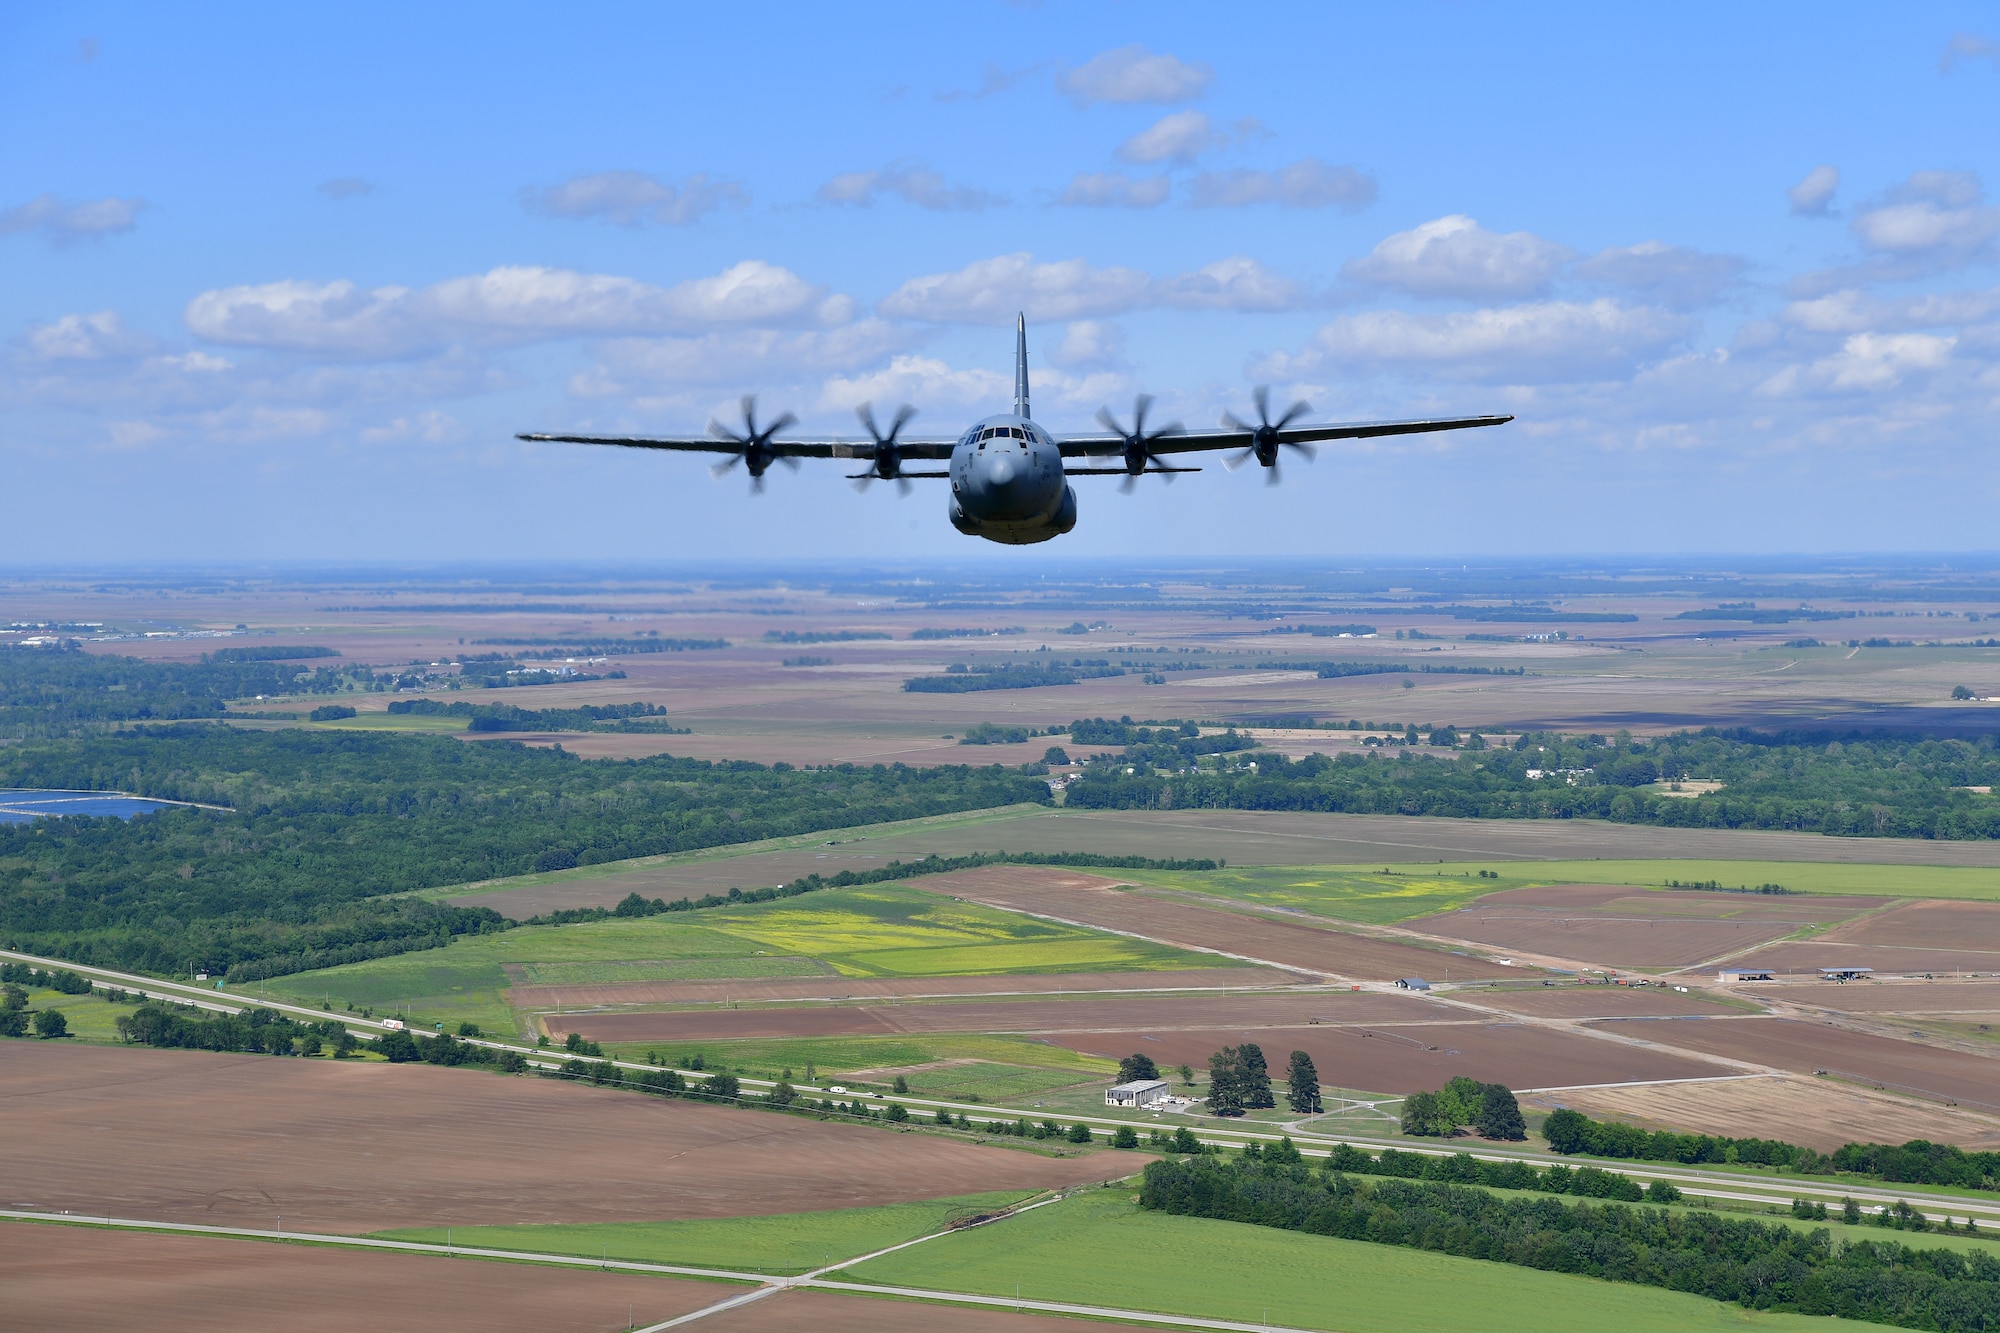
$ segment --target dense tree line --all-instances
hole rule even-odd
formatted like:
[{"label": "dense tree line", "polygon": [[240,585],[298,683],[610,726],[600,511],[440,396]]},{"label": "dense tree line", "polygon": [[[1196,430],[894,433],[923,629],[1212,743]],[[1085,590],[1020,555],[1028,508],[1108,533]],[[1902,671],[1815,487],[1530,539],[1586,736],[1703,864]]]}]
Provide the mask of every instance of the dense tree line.
[{"label": "dense tree line", "polygon": [[116,1025],[123,1041],[158,1047],[311,1056],[328,1049],[336,1058],[346,1058],[358,1048],[359,1042],[340,1022],[331,1019],[306,1024],[267,1008],[253,1008],[232,1016],[150,1001],[141,1004],[134,1013],[118,1017]]},{"label": "dense tree line", "polygon": [[1982,1251],[1918,1250],[1893,1242],[1833,1242],[1829,1233],[1718,1215],[1496,1194],[1486,1189],[1433,1181],[1355,1180],[1337,1167],[1316,1173],[1298,1161],[1269,1161],[1269,1153],[1225,1161],[1211,1155],[1156,1161],[1145,1168],[1140,1206],[1158,1211],[1243,1222],[1658,1287],[1739,1303],[1747,1308],[1794,1311],[1956,1333],[2000,1328],[2000,1261]]},{"label": "dense tree line", "polygon": [[1852,1174],[1888,1182],[2000,1190],[2000,1151],[1967,1151],[1954,1145],[1915,1140],[1899,1145],[1851,1142],[1826,1155],[1809,1147],[1775,1140],[1648,1131],[1628,1124],[1596,1120],[1566,1107],[1549,1115],[1542,1132],[1556,1153],[1690,1164],[1748,1163],[1788,1168],[1800,1174]]},{"label": "dense tree line", "polygon": [[903,689],[908,692],[958,693],[1068,685],[1081,680],[1125,675],[1125,671],[1102,660],[1077,659],[1069,663],[1055,661],[975,667],[956,663],[943,674],[916,677],[904,680]]},{"label": "dense tree line", "polygon": [[225,811],[175,807],[131,820],[71,818],[0,827],[0,939],[21,950],[162,974],[202,966],[240,978],[441,944],[452,935],[505,927],[494,913],[384,895],[523,873],[554,852],[565,865],[593,863],[1050,798],[1043,781],[998,767],[840,766],[817,769],[659,757],[610,763],[506,743],[470,746],[449,738],[362,732],[244,731],[208,725],[185,725],[0,748],[0,786],[112,789],[234,807]]},{"label": "dense tree line", "polygon": [[[1647,741],[1541,733],[1524,736],[1513,746],[1454,756],[1310,755],[1299,761],[1259,751],[1256,770],[1157,772],[1143,755],[1092,765],[1067,791],[1066,803],[1091,808],[1240,808],[1524,819],[1594,818],[1675,827],[1790,829],[1839,835],[1959,839],[2000,838],[2000,803],[1965,788],[2000,785],[2000,751],[1992,737],[1974,741],[1892,737],[1831,739],[1707,729]],[[1692,798],[1641,790],[1650,784],[1684,778],[1719,780],[1722,790]]]},{"label": "dense tree line", "polygon": [[1209,1058],[1210,1087],[1206,1103],[1211,1114],[1224,1117],[1239,1116],[1253,1109],[1275,1108],[1267,1062],[1260,1045],[1245,1042],[1242,1046],[1225,1046]]},{"label": "dense tree line", "polygon": [[666,708],[641,701],[627,704],[583,705],[574,708],[533,710],[506,704],[476,704],[461,700],[449,702],[426,698],[394,701],[387,706],[391,715],[466,717],[470,732],[594,731],[687,734],[688,728],[674,728],[667,720]]},{"label": "dense tree line", "polygon": [[1406,1097],[1402,1113],[1402,1131],[1415,1136],[1451,1137],[1462,1127],[1471,1127],[1484,1138],[1517,1142],[1526,1138],[1525,1123],[1514,1094],[1503,1084],[1482,1082],[1458,1075],[1437,1092],[1417,1092]]},{"label": "dense tree line", "polygon": [[[108,723],[183,720],[221,717],[227,700],[263,694],[330,693],[346,687],[344,674],[327,667],[308,669],[286,661],[250,660],[222,653],[200,663],[163,663],[85,652],[78,648],[0,646],[0,736],[64,736]],[[308,651],[267,649],[271,652]]]}]

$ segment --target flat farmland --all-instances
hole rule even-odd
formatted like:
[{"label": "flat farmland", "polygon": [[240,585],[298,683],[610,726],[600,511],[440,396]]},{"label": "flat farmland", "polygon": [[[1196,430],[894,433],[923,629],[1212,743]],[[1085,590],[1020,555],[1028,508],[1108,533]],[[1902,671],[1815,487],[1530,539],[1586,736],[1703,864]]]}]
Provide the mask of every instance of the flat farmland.
[{"label": "flat farmland", "polygon": [[2000,1014],[2000,982],[1952,980],[1948,978],[1934,981],[1887,981],[1838,985],[1815,979],[1809,982],[1761,984],[1742,988],[1744,994],[1839,1012],[1859,1014],[1955,1014],[1978,1015]]},{"label": "flat farmland", "polygon": [[1280,1071],[1292,1049],[1308,1051],[1325,1085],[1399,1094],[1438,1087],[1456,1075],[1501,1082],[1516,1089],[1719,1076],[1736,1071],[1693,1054],[1603,1041],[1586,1034],[1539,1026],[1486,1022],[1383,1027],[1319,1025],[1269,1029],[1153,1030],[1114,1034],[1056,1036],[1051,1039],[1080,1052],[1115,1059],[1139,1050],[1166,1067],[1184,1062],[1202,1068],[1216,1049],[1249,1041],[1260,1044],[1273,1068]]},{"label": "flat farmland", "polygon": [[967,1001],[871,1006],[759,1007],[740,1009],[639,1013],[565,1014],[545,1019],[552,1035],[576,1030],[589,1040],[624,1043],[655,1041],[694,1042],[801,1036],[854,1036],[890,1033],[923,1034],[1043,1034],[1220,1027],[1291,1027],[1313,1022],[1378,1022],[1419,1021],[1436,1013],[1432,1007],[1416,999],[1376,993],[1333,992],[1307,995],[1105,997],[1086,1000]]},{"label": "flat farmland", "polygon": [[1823,1023],[1762,1017],[1750,1018],[1665,1020],[1646,1025],[1645,1037],[1688,1051],[1750,1061],[1807,1074],[1823,1069],[1837,1078],[1881,1085],[1890,1090],[1959,1103],[1987,1112],[2000,1112],[2000,1061],[1908,1041],[1855,1032]]},{"label": "flat farmland", "polygon": [[1564,1019],[1715,1015],[1723,1006],[1697,992],[1684,994],[1659,986],[1635,987],[1591,985],[1537,990],[1490,991],[1460,996],[1473,1002],[1525,1016]]},{"label": "flat farmland", "polygon": [[1832,942],[1903,948],[1934,948],[1940,945],[1992,953],[2000,952],[2000,903],[1915,901],[1897,904],[1889,910],[1830,931],[1820,938]]},{"label": "flat farmland", "polygon": [[1129,1158],[1102,1154],[1054,1158],[938,1138],[726,1107],[705,1106],[541,1079],[442,1068],[32,1043],[10,1044],[7,1083],[0,1093],[9,1131],[0,1143],[0,1205],[22,1209],[265,1227],[283,1213],[287,1227],[342,1233],[446,1225],[636,1221],[737,1216],[855,1207],[1008,1189],[1039,1189],[1107,1178],[1132,1170]]},{"label": "flat farmland", "polygon": [[1907,946],[1834,941],[1823,937],[1806,940],[1780,942],[1730,960],[1729,966],[1768,969],[1785,976],[1812,976],[1824,968],[1867,968],[1884,975],[1905,976],[1970,974],[2000,977],[2000,950],[1958,946],[1944,938],[1927,945]]},{"label": "flat farmland", "polygon": [[1259,961],[1321,973],[1379,979],[1419,975],[1436,981],[1505,977],[1512,969],[1464,955],[1422,949],[1268,916],[1203,907],[1131,890],[1116,891],[1119,880],[1044,867],[996,866],[922,878],[911,883],[928,892],[959,897],[1014,911],[1046,914],[1068,921],[1189,948],[1219,950]]},{"label": "flat farmland", "polygon": [[1062,1317],[1027,1314],[1006,1310],[853,1296],[824,1291],[796,1289],[701,1320],[702,1327],[729,1333],[761,1333],[770,1329],[799,1330],[803,1333],[930,1333],[946,1327],[960,1333],[1077,1333],[1081,1321]]},{"label": "flat farmland", "polygon": [[210,1333],[217,1328],[250,1328],[302,1333],[346,1333],[361,1328],[388,1333],[605,1333],[673,1318],[725,1298],[732,1289],[706,1282],[627,1274],[479,1263],[434,1256],[321,1248],[202,1236],[169,1235],[0,1221],[0,1290],[6,1291],[6,1323],[14,1329],[145,1329],[152,1333]]},{"label": "flat farmland", "polygon": [[1298,973],[1253,967],[1172,971],[1030,974],[905,978],[865,978],[835,977],[665,982],[615,982],[589,985],[517,986],[506,993],[510,1004],[527,1010],[633,1005],[706,1004],[725,1002],[843,1001],[924,997],[1161,991],[1262,990],[1300,984]]},{"label": "flat farmland", "polygon": [[2000,1149],[2000,1120],[1959,1108],[1909,1101],[1811,1076],[1777,1076],[1713,1082],[1573,1090],[1524,1097],[1524,1107],[1545,1110],[1567,1107],[1598,1118],[1626,1121],[1646,1128],[1739,1137],[1762,1137],[1806,1144],[1826,1153],[1852,1141],[1900,1143],[1916,1137],[1973,1149]]}]

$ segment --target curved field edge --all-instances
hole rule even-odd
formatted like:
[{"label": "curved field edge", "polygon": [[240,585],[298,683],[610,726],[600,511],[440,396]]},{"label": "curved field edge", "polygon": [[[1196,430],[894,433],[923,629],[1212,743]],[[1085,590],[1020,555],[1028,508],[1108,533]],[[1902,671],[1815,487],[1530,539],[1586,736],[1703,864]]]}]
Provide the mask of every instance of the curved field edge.
[{"label": "curved field edge", "polygon": [[810,1211],[731,1218],[646,1222],[399,1229],[370,1233],[378,1239],[663,1263],[790,1276],[941,1231],[955,1221],[998,1211],[1034,1197],[1035,1191],[1016,1190],[919,1200],[867,1208]]},{"label": "curved field edge", "polygon": [[1880,1327],[1824,1317],[1752,1312],[1731,1304],[1645,1287],[1229,1222],[1166,1215],[1139,1210],[1128,1185],[1084,1193],[1011,1219],[858,1264],[838,1275],[842,1280],[1001,1296],[1066,1302],[1349,1333],[1408,1333],[1409,1329],[1462,1327],[1470,1317],[1486,1333],[1544,1333],[1553,1328],[1615,1327],[1622,1333],[1681,1333],[1733,1329],[1794,1333]]}]

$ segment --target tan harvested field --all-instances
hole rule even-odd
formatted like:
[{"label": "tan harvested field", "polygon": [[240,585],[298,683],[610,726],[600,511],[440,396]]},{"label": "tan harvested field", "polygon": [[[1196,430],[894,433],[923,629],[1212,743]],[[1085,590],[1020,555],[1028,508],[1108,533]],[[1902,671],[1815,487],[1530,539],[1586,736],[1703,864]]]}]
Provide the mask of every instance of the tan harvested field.
[{"label": "tan harvested field", "polygon": [[1818,1078],[1791,1076],[1643,1087],[1605,1088],[1532,1095],[1523,1099],[1524,1107],[1545,1110],[1568,1107],[1599,1118],[1621,1119],[1647,1128],[1738,1137],[1765,1137],[1806,1144],[1826,1153],[1850,1141],[1902,1143],[1916,1137],[1976,1149],[2000,1149],[2000,1120],[1963,1109],[1908,1101]]},{"label": "tan harvested field", "polygon": [[1326,992],[1312,995],[1171,996],[1041,1000],[936,1002],[882,1006],[758,1007],[746,1009],[564,1014],[546,1017],[545,1024],[553,1036],[577,1030],[587,1039],[606,1042],[707,1041],[805,1036],[976,1033],[1045,1034],[1222,1027],[1291,1027],[1314,1021],[1334,1023],[1421,1021],[1436,1014],[1434,1007],[1414,998],[1378,993]]},{"label": "tan harvested field", "polygon": [[1891,1091],[1911,1093],[1988,1112],[2000,1112],[2000,1061],[1915,1042],[1855,1032],[1826,1023],[1777,1018],[1754,1018],[1666,1020],[1645,1024],[1645,1038],[1689,1051],[1751,1061],[1810,1075],[1821,1069],[1840,1079],[1880,1085]]},{"label": "tan harvested field", "polygon": [[792,1290],[701,1320],[699,1328],[727,1333],[758,1333],[772,1329],[795,1329],[811,1333],[932,1333],[946,1328],[958,1333],[1077,1333],[1081,1329],[1109,1327],[1076,1319],[1019,1313],[1013,1311],[862,1297],[815,1290]]},{"label": "tan harvested field", "polygon": [[1942,944],[1955,948],[2000,954],[2000,903],[1941,901],[1909,901],[1863,920],[1840,927],[1820,937],[1821,941],[1901,948],[1935,948]]},{"label": "tan harvested field", "polygon": [[1127,933],[1188,948],[1217,950],[1252,960],[1337,976],[1381,981],[1416,975],[1431,980],[1465,980],[1519,975],[1520,970],[1459,954],[1421,948],[1261,915],[1203,907],[1135,891],[1114,889],[1117,880],[1049,867],[992,866],[911,880],[914,887],[1008,909],[1041,914],[1080,924]]},{"label": "tan harvested field", "polygon": [[0,1324],[17,1330],[144,1329],[151,1333],[210,1333],[217,1329],[252,1329],[299,1333],[454,1333],[607,1333],[669,1319],[726,1298],[734,1288],[694,1280],[468,1261],[412,1254],[341,1250],[202,1236],[163,1235],[17,1222],[0,1223]]},{"label": "tan harvested field", "polygon": [[1822,968],[1868,968],[1881,975],[1897,977],[1930,975],[1950,977],[1959,974],[2000,977],[2000,951],[1957,947],[1944,938],[1925,946],[1908,947],[1838,942],[1820,938],[1778,943],[1729,960],[1728,966],[1769,969],[1783,976],[1812,977]]},{"label": "tan harvested field", "polygon": [[1742,986],[1742,994],[1857,1014],[2000,1014],[2000,981],[1957,981],[1946,978],[1934,981],[1887,981],[1838,985],[1817,980]]},{"label": "tan harvested field", "polygon": [[1051,1187],[1110,1178],[1132,1169],[1109,1153],[1056,1158],[929,1137],[468,1070],[28,1042],[8,1045],[7,1080],[0,1088],[0,1207],[265,1227],[282,1211],[287,1227],[338,1232],[455,1224],[596,1222],[737,1216],[862,1206],[991,1190]]},{"label": "tan harvested field", "polygon": [[719,1003],[724,1001],[773,1002],[812,1000],[841,1001],[922,997],[1168,991],[1260,990],[1301,984],[1300,974],[1272,969],[1246,967],[1175,971],[893,978],[857,978],[837,977],[668,982],[624,982],[561,986],[513,986],[504,996],[512,1007],[536,1010],[642,1005]]},{"label": "tan harvested field", "polygon": [[1514,990],[1486,992],[1463,997],[1507,1012],[1536,1017],[1574,1019],[1598,1017],[1640,1017],[1717,1014],[1721,1006],[1695,992],[1682,994],[1661,986],[1631,987],[1608,985],[1592,985],[1536,990]]},{"label": "tan harvested field", "polygon": [[1635,889],[1628,885],[1550,884],[1502,891],[1483,897],[1476,908],[1466,909],[1472,915],[1490,907],[1549,909],[1567,913],[1582,913],[1661,920],[1692,919],[1783,924],[1789,928],[1845,921],[1891,903],[1894,899],[1843,895],[1766,895],[1670,889]]},{"label": "tan harvested field", "polygon": [[1604,1041],[1585,1034],[1546,1027],[1495,1023],[1382,1027],[1321,1025],[1274,1029],[1214,1029],[1203,1031],[1137,1031],[1111,1036],[1056,1036],[1058,1044],[1092,1055],[1118,1059],[1138,1049],[1165,1067],[1185,1063],[1201,1069],[1219,1047],[1250,1041],[1261,1045],[1272,1068],[1281,1070],[1292,1049],[1308,1051],[1325,1085],[1397,1094],[1435,1088],[1458,1074],[1522,1089],[1648,1080],[1711,1077],[1736,1072],[1698,1056]]}]

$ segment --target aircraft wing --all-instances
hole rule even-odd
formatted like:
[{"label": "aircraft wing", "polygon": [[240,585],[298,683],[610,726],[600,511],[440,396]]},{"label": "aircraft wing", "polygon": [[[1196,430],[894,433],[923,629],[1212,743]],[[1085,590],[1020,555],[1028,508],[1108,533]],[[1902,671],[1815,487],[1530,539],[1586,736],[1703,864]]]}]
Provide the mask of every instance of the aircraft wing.
[{"label": "aircraft wing", "polygon": [[[1354,439],[1497,426],[1514,420],[1511,415],[1483,415],[1464,417],[1286,426],[1274,430],[1277,443],[1301,445],[1340,439]],[[1203,451],[1252,448],[1257,441],[1258,431],[1226,427],[1202,431],[1181,431],[1152,438],[1147,446],[1154,455]],[[1109,433],[1065,437],[1060,444],[1064,456],[1094,456],[1120,453],[1126,445],[1123,437]]]},{"label": "aircraft wing", "polygon": [[[530,433],[517,434],[522,441],[567,443],[641,449],[733,454],[742,452],[742,443],[705,436],[683,437],[620,437]],[[877,447],[872,440],[832,437],[802,440],[772,440],[766,445],[772,456],[806,458],[874,459]],[[949,459],[955,440],[904,439],[897,440],[898,451],[904,459]]]}]

